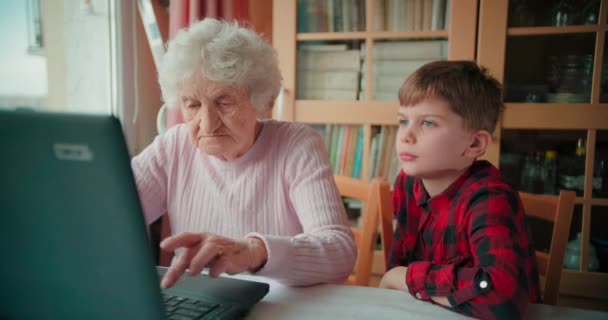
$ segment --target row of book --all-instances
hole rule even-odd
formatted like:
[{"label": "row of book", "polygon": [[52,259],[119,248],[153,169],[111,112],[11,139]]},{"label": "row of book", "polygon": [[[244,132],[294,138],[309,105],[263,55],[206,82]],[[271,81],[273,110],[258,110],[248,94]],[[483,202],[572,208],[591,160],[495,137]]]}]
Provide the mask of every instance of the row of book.
[{"label": "row of book", "polygon": [[[449,0],[374,0],[373,20],[373,31],[409,31],[432,30],[442,30],[447,28],[449,24]],[[366,29],[365,23],[366,19],[365,0],[297,0],[297,29],[299,33],[312,32],[345,32],[362,31]]]},{"label": "row of book", "polygon": [[373,18],[375,31],[405,31],[440,30],[447,29],[449,22],[449,0],[376,0],[374,3],[374,16]]},{"label": "row of book", "polygon": [[[297,78],[296,85],[297,99],[330,100],[365,100],[366,70],[365,65],[366,53],[365,44],[360,45],[358,49],[350,47],[346,44],[319,44],[303,43],[298,46],[297,55]],[[447,59],[447,40],[417,40],[415,41],[379,41],[374,44],[372,51],[371,81],[372,87],[372,100],[380,100],[397,101],[397,91],[405,79],[421,66],[429,62]]]},{"label": "row of book", "polygon": [[329,158],[334,174],[342,175],[357,178],[361,178],[362,170],[362,164],[364,136],[364,130],[362,126],[358,125],[345,125],[330,124],[326,125],[314,125],[313,128],[318,131],[323,138],[327,149]]},{"label": "row of book", "polygon": [[368,175],[368,179],[379,176],[384,178],[392,185],[396,178],[401,168],[399,160],[396,154],[396,144],[398,126],[374,126],[372,129],[372,135],[370,149],[370,154]]},{"label": "row of book", "polygon": [[397,136],[397,126],[373,126],[370,144],[370,156],[368,162],[367,176],[363,176],[362,164],[363,165],[364,130],[363,126],[357,125],[350,125],[328,124],[326,125],[314,125],[312,126],[324,139],[332,169],[335,174],[370,180],[372,177],[381,176],[391,183],[394,181],[400,169],[400,165],[395,150],[395,143]]},{"label": "row of book", "polygon": [[297,28],[298,32],[348,32],[365,30],[365,0],[297,0]]},{"label": "row of book", "polygon": [[345,44],[301,44],[298,46],[297,65],[297,73],[296,90],[298,99],[329,100],[356,100],[359,92],[359,83],[361,67],[361,59],[359,50],[355,49],[351,49]]},{"label": "row of book", "polygon": [[[392,101],[397,100],[397,92],[407,77],[414,73],[420,67],[432,61],[443,60],[447,59],[448,47],[448,42],[445,40],[427,40],[423,41],[386,41],[374,43],[372,51],[371,100]],[[364,100],[366,90],[365,85],[366,73],[365,67],[362,71],[361,83],[360,100]],[[365,59],[366,48],[364,43],[361,48],[361,56]]]}]

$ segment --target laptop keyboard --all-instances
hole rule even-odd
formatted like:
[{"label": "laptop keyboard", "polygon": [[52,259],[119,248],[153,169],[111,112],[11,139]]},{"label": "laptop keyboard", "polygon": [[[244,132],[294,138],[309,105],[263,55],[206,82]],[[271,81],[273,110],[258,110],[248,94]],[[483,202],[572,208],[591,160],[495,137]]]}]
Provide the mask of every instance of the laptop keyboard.
[{"label": "laptop keyboard", "polygon": [[229,308],[229,305],[225,305],[199,299],[187,298],[164,293],[162,295],[164,303],[166,315],[166,319],[171,320],[183,320],[214,319],[218,317]]}]

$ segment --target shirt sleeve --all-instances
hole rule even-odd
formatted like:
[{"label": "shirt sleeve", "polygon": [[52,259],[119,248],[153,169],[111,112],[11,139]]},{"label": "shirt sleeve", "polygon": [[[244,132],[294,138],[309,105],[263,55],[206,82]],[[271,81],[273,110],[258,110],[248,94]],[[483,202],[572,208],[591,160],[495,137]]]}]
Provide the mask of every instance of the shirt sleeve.
[{"label": "shirt sleeve", "polygon": [[310,128],[303,129],[292,139],[294,143],[287,150],[286,170],[287,196],[292,205],[304,232],[293,237],[264,235],[255,233],[247,236],[258,236],[265,244],[268,251],[268,258],[265,266],[256,273],[270,276],[287,285],[299,286],[320,283],[343,283],[352,271],[357,257],[357,251],[352,232],[348,224],[343,204],[334,181],[324,143],[320,136]]},{"label": "shirt sleeve", "polygon": [[524,317],[526,313],[530,288],[533,282],[527,277],[526,266],[530,257],[527,253],[527,241],[520,202],[517,193],[503,189],[486,187],[475,192],[471,199],[468,214],[469,243],[474,262],[472,267],[463,266],[464,258],[456,258],[443,264],[435,264],[425,261],[414,262],[409,265],[405,279],[410,293],[419,299],[427,300],[432,296],[445,296],[456,311],[476,318],[487,319],[519,319]]},{"label": "shirt sleeve", "polygon": [[408,216],[407,218],[408,213],[404,205],[406,188],[406,183],[407,177],[402,170],[395,180],[392,196],[392,204],[393,216],[399,223],[396,225],[394,233],[394,240],[392,244],[391,251],[387,263],[387,271],[398,266],[404,266],[408,264],[408,256],[406,248],[406,241],[409,236],[405,229]]},{"label": "shirt sleeve", "polygon": [[175,142],[175,138],[177,129],[173,128],[162,135],[157,136],[152,143],[139,154],[132,159],[131,164],[145,218],[146,224],[150,224],[156,220],[167,211],[167,187],[171,155],[173,147],[171,142]]}]

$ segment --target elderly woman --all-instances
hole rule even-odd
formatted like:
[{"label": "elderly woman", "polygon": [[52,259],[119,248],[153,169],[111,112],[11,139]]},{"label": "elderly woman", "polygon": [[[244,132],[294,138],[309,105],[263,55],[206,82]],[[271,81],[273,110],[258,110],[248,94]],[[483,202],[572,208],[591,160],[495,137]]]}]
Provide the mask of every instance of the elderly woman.
[{"label": "elderly woman", "polygon": [[173,235],[160,243],[163,250],[177,250],[178,254],[161,282],[162,287],[171,287],[187,268],[191,274],[197,274],[207,267],[211,276],[248,272],[270,277],[289,285],[307,285],[326,282],[340,283],[347,278],[356,260],[356,249],[341,200],[336,188],[322,139],[314,130],[306,125],[259,119],[271,109],[280,88],[281,77],[275,51],[254,32],[233,24],[206,19],[181,32],[170,43],[159,70],[159,80],[165,102],[171,106],[179,106],[187,123],[174,126],[131,161],[147,223],[151,223],[168,211]]}]

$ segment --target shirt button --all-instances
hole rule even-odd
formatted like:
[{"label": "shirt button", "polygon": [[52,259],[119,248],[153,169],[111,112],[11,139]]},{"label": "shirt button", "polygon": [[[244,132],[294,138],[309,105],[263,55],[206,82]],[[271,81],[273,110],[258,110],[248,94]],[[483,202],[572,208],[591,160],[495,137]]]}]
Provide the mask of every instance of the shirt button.
[{"label": "shirt button", "polygon": [[479,283],[479,287],[482,289],[484,289],[488,287],[488,285],[487,281],[482,281]]},{"label": "shirt button", "polygon": [[417,295],[415,295],[417,299],[420,299],[418,300],[422,299],[422,297],[420,293],[419,292],[415,294]]}]

